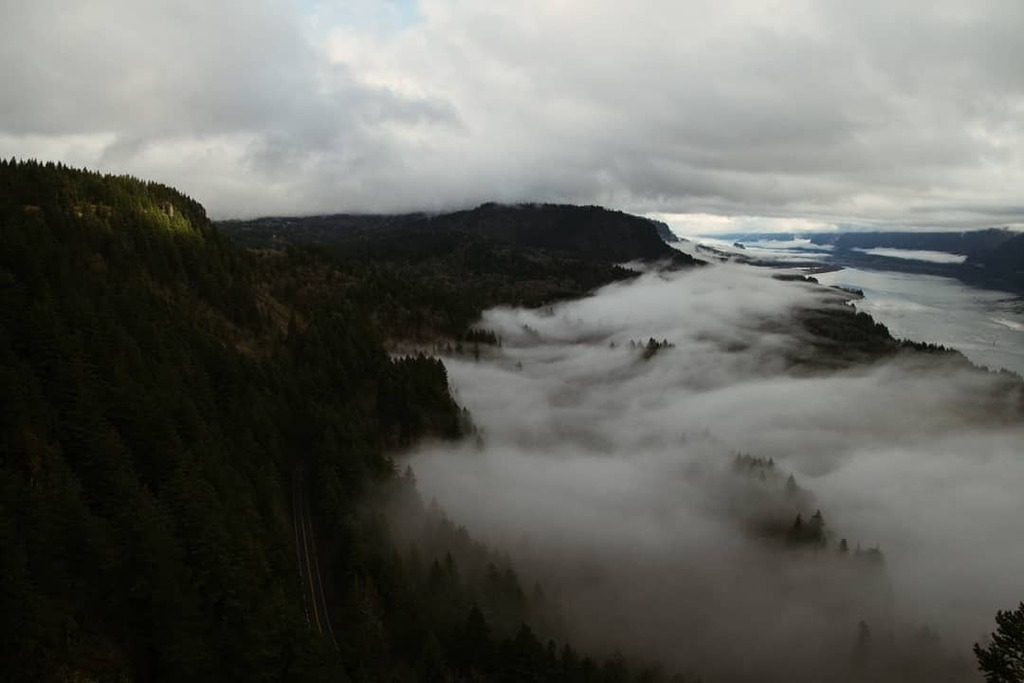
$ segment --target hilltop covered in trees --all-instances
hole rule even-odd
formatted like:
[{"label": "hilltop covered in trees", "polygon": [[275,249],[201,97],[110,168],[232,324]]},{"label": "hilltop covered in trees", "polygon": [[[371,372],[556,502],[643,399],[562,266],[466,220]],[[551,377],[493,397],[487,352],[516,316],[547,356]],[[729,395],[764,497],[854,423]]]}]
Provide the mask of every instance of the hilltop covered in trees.
[{"label": "hilltop covered in trees", "polygon": [[[467,430],[467,417],[450,395],[444,365],[423,355],[392,359],[382,346],[382,333],[400,329],[387,302],[386,291],[409,292],[410,283],[392,281],[387,270],[351,269],[312,250],[257,255],[234,246],[209,224],[201,205],[170,188],[127,177],[103,176],[52,164],[0,162],[0,542],[0,668],[7,680],[557,680],[620,681],[665,679],[615,659],[592,658],[545,637],[557,636],[531,588],[522,586],[507,561],[476,545],[438,513],[421,514],[429,528],[415,545],[398,546],[369,501],[408,489],[389,454],[423,437],[456,439]],[[288,486],[299,467],[304,468],[339,649],[308,628],[296,565]]]},{"label": "hilltop covered in trees", "polygon": [[246,246],[267,249],[313,248],[343,261],[347,269],[359,271],[363,287],[378,306],[376,317],[389,336],[433,341],[439,336],[458,337],[466,333],[484,308],[502,304],[536,307],[557,300],[582,296],[600,286],[634,277],[636,273],[620,265],[637,259],[684,268],[700,262],[664,244],[653,221],[597,207],[486,204],[471,210],[438,215],[414,214],[392,216],[342,215],[226,221],[217,224],[218,229]]},{"label": "hilltop covered in trees", "polygon": [[[457,440],[473,432],[471,416],[451,397],[445,365],[423,354],[389,355],[388,342],[435,340],[461,345],[501,344],[495,333],[473,327],[483,309],[498,304],[540,305],[635,275],[617,264],[637,258],[691,266],[665,251],[652,222],[590,207],[484,207],[446,217],[360,218],[338,239],[307,239],[337,217],[306,220],[295,230],[268,222],[224,226],[251,248],[230,242],[193,200],[161,184],[70,169],[61,165],[11,161],[0,163],[0,536],[0,668],[10,680],[439,680],[660,681],[685,679],[608,652],[583,652],[572,645],[543,586],[516,573],[506,557],[479,544],[438,508],[420,501],[411,472],[401,476],[393,458],[422,439]],[[775,471],[773,462],[741,454],[735,465],[754,490],[783,501],[785,515],[743,522],[788,550],[850,550],[832,538],[805,491]],[[844,363],[918,350],[901,346],[869,318],[840,305],[796,316],[810,340],[806,364],[836,356]],[[310,629],[296,566],[290,491],[300,470],[305,482],[337,646]],[[672,341],[650,339],[635,346],[640,360],[675,352]]]}]

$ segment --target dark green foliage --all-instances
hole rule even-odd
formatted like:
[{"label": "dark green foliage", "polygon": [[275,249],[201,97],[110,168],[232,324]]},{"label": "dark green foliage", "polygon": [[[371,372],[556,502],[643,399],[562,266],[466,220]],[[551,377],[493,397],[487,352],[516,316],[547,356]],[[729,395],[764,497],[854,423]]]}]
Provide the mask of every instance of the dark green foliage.
[{"label": "dark green foliage", "polygon": [[787,282],[802,282],[812,284],[819,284],[819,281],[813,277],[805,275],[793,273],[777,273],[772,276],[775,280]]},{"label": "dark green foliage", "polygon": [[773,458],[737,452],[732,461],[732,474],[745,479],[749,487],[745,492],[749,503],[760,502],[750,507],[743,517],[745,528],[757,537],[783,544],[789,549],[818,551],[833,548],[840,555],[862,563],[864,567],[884,568],[883,552],[877,547],[862,549],[859,543],[851,554],[847,538],[838,538],[827,526],[823,512],[815,507],[815,495],[797,484],[795,477],[777,466]]},{"label": "dark green foliage", "polygon": [[269,679],[342,675],[343,662],[312,635],[305,623],[295,569],[287,488],[293,466],[312,461],[339,484],[330,514],[345,514],[367,483],[393,473],[383,448],[429,433],[451,438],[459,434],[461,413],[450,397],[443,365],[426,357],[390,361],[363,310],[323,297],[300,308],[303,326],[286,336],[261,308],[266,270],[211,229],[200,205],[166,187],[39,163],[0,163],[0,372],[3,376],[0,454],[0,531],[3,580],[0,595],[0,667],[14,681],[56,678]]},{"label": "dark green foliage", "polygon": [[917,342],[910,340],[902,339],[899,344],[904,348],[908,348],[920,352],[966,360],[960,352],[952,348],[937,344],[925,342]]},{"label": "dark green foliage", "polygon": [[893,338],[886,326],[875,321],[871,316],[848,305],[842,305],[842,299],[838,299],[831,305],[800,309],[795,312],[795,323],[804,331],[802,344],[790,351],[790,361],[796,367],[802,366],[812,371],[849,367],[861,363],[868,363],[901,355],[911,358],[919,358],[924,354],[941,357],[952,364],[957,364],[966,369],[971,367],[970,361],[958,351],[937,345]]},{"label": "dark green foliage", "polygon": [[[734,471],[738,474],[744,474],[755,477],[761,482],[767,483],[769,479],[769,474],[774,480],[776,476],[774,458],[755,457],[749,454],[737,452],[733,464]],[[791,484],[795,487],[795,479]],[[789,479],[792,480],[792,474]]]},{"label": "dark green foliage", "polygon": [[456,438],[462,433],[459,410],[448,392],[447,372],[439,359],[418,355],[394,360],[386,368],[379,382],[377,393],[377,404],[381,432],[388,446],[408,446],[415,438],[428,434],[449,438]]},{"label": "dark green foliage", "polygon": [[494,345],[500,345],[500,340],[494,332],[490,330],[476,329],[469,329],[463,336],[463,340],[470,343]]},{"label": "dark green foliage", "polygon": [[868,358],[894,352],[898,347],[885,326],[877,322],[867,314],[844,306],[831,308],[808,309],[801,312],[800,321],[806,330],[811,333],[814,343],[832,355],[861,353]]},{"label": "dark green foliage", "polygon": [[336,611],[347,616],[336,626],[345,658],[355,679],[380,680],[539,681],[670,681],[666,675],[625,662],[620,656],[598,661],[577,653],[571,646],[553,641],[558,635],[557,616],[538,588],[527,592],[508,561],[472,540],[465,529],[454,524],[435,506],[425,506],[416,493],[413,475],[409,473],[377,489],[375,504],[367,506],[351,524],[348,534],[355,542],[334,554],[331,571],[340,587],[336,600]]},{"label": "dark green foliage", "polygon": [[[433,289],[395,278],[400,268],[361,264],[348,268],[310,250],[261,255],[236,248],[211,228],[200,205],[169,188],[125,177],[100,176],[55,164],[0,162],[0,546],[0,667],[4,680],[634,680],[603,674],[616,669],[542,644],[534,631],[547,621],[507,563],[479,548],[457,527],[428,512],[419,548],[394,542],[395,531],[367,506],[367,497],[397,479],[388,451],[425,436],[455,439],[467,430],[468,418],[450,397],[444,365],[421,354],[392,359],[382,346],[382,333],[406,328]],[[291,485],[299,471],[307,473],[308,497],[338,647],[315,634],[306,621],[293,532]],[[442,297],[426,307],[425,327],[436,314],[457,328],[491,293],[460,307]],[[411,476],[389,486],[412,487]],[[595,283],[610,271],[598,266]]]},{"label": "dark green foliage", "polygon": [[697,265],[695,259],[667,246],[663,237],[667,228],[663,223],[600,207],[547,204],[508,205],[488,203],[470,210],[441,214],[371,215],[342,214],[327,216],[255,219],[248,221],[227,221],[219,225],[229,234],[250,245],[267,246],[297,243],[356,246],[378,258],[382,256],[403,260],[420,260],[423,255],[442,256],[462,242],[462,236],[472,236],[492,244],[500,244],[518,251],[533,250],[610,263],[637,260],[673,262],[678,265]]},{"label": "dark green foliage", "polygon": [[[333,245],[330,249],[298,244],[287,248],[287,263],[331,264],[322,275],[345,284],[347,298],[368,312],[375,327],[385,338],[427,341],[473,337],[472,327],[483,310],[498,304],[539,306],[555,300],[582,296],[599,286],[636,276],[633,272],[608,263],[588,261],[534,250],[513,248],[477,236],[460,233],[422,233],[422,248],[406,252],[409,242],[387,233],[370,243]],[[296,291],[298,283],[287,283],[287,277],[282,282],[281,295]]]},{"label": "dark green foliage", "polygon": [[817,548],[822,548],[827,544],[827,540],[824,517],[819,509],[806,521],[801,514],[797,514],[787,536],[787,540],[793,545]]},{"label": "dark green foliage", "polygon": [[651,220],[656,232],[661,239],[667,243],[678,243],[680,240],[665,222]]},{"label": "dark green foliage", "polygon": [[[759,476],[765,471],[775,471],[775,463],[773,458],[769,457],[754,456],[747,453],[737,452],[733,462],[733,466],[736,471],[741,473],[745,472],[748,473],[757,472]],[[793,480],[793,486],[795,486],[795,481],[790,474],[790,480]]]},{"label": "dark green foliage", "polygon": [[483,343],[490,339],[474,339],[471,327],[484,309],[500,304],[536,307],[561,299],[581,296],[600,286],[637,275],[615,264],[633,260],[664,261],[683,268],[699,262],[667,246],[659,237],[653,221],[600,208],[551,205],[508,206],[488,204],[472,210],[440,215],[360,216],[346,215],[223,222],[218,227],[247,246],[280,248],[300,245],[308,253],[315,253],[309,245],[318,245],[345,260],[347,271],[359,274],[351,295],[373,305],[374,318],[385,335],[406,339],[432,339],[441,336]]},{"label": "dark green foliage", "polygon": [[990,640],[984,647],[976,643],[973,648],[979,669],[984,675],[987,683],[1024,683],[1024,603],[1020,603],[1016,610],[999,610],[996,615],[997,630],[992,634]]},{"label": "dark green foliage", "polygon": [[641,360],[647,361],[654,357],[656,354],[665,349],[670,349],[675,347],[675,345],[664,339],[660,341],[650,337],[647,342],[631,340],[629,345],[633,349],[641,349]]}]

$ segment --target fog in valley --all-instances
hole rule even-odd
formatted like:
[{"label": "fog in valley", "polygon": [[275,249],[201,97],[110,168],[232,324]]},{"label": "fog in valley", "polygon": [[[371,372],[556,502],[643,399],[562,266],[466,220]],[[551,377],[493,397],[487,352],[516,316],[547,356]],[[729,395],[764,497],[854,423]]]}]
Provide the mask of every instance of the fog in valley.
[{"label": "fog in valley", "polygon": [[410,457],[421,491],[480,539],[507,550],[524,576],[540,581],[561,612],[565,630],[585,646],[654,659],[712,680],[906,680],[908,675],[937,680],[977,680],[969,645],[992,631],[994,612],[1016,605],[1024,589],[1024,518],[1021,397],[1008,383],[933,355],[828,371],[806,361],[806,342],[793,316],[801,307],[842,304],[822,286],[777,280],[754,268],[722,264],[679,274],[648,273],[631,283],[607,287],[590,298],[539,310],[491,309],[479,325],[500,335],[502,347],[445,361],[454,390],[481,432],[475,443],[430,445]]}]

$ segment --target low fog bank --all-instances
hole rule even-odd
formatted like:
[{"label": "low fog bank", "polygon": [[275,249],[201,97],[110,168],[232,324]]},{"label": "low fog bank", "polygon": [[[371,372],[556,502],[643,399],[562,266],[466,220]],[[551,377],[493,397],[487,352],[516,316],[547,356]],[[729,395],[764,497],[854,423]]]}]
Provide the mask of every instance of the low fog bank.
[{"label": "low fog bank", "polygon": [[970,644],[990,631],[995,610],[1016,604],[1024,594],[1024,553],[1019,522],[1024,517],[1021,397],[994,378],[942,360],[905,358],[831,373],[796,373],[788,360],[802,342],[797,326],[787,324],[796,308],[826,304],[827,291],[811,284],[775,281],[755,268],[712,266],[693,273],[647,274],[632,283],[608,287],[589,298],[537,311],[500,309],[487,312],[480,326],[497,331],[504,345],[477,362],[446,358],[452,386],[482,432],[477,445],[428,447],[411,458],[421,489],[474,534],[503,548],[560,601],[568,632],[594,647],[622,649],[721,679],[814,680],[849,672],[876,680],[902,680],[909,673],[973,681]]}]

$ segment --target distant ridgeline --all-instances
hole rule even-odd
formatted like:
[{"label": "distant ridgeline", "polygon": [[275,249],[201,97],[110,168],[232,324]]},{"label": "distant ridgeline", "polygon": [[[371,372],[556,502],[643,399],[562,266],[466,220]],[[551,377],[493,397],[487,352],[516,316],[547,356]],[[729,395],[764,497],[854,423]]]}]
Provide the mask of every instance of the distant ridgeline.
[{"label": "distant ridgeline", "polygon": [[[582,296],[599,286],[637,275],[616,265],[639,260],[680,268],[703,263],[666,245],[661,235],[668,227],[651,220],[601,208],[542,204],[514,205],[484,204],[476,209],[447,214],[347,215],[259,219],[216,223],[218,230],[255,249],[311,250],[340,258],[348,272],[359,272],[368,301],[374,302],[373,318],[385,337],[429,341],[447,337],[481,343],[472,327],[483,310],[498,305],[540,306],[556,300]],[[794,351],[790,360],[811,370],[868,362],[906,351],[913,345],[893,339],[885,326],[843,304],[844,297],[835,297],[834,305],[799,311],[795,319],[806,332],[807,345]],[[930,350],[958,356],[951,350],[934,348]]]},{"label": "distant ridgeline", "polygon": [[[968,284],[1024,295],[1024,233],[1003,228],[959,232],[861,232],[786,234],[773,233],[763,234],[727,235],[728,239],[747,241],[809,239],[814,245],[830,245],[832,249],[830,259],[839,264],[955,277]],[[965,256],[963,263],[939,263],[891,257],[858,251],[879,248],[942,252]]]},{"label": "distant ridgeline", "polygon": [[676,243],[681,241],[679,237],[672,231],[666,223],[659,221],[652,221],[660,238],[667,243]]},{"label": "distant ridgeline", "polygon": [[[451,397],[443,364],[425,356],[391,359],[381,337],[412,323],[421,290],[373,264],[354,269],[314,251],[248,252],[222,238],[195,201],[162,185],[32,162],[0,161],[0,672],[9,681],[256,680],[516,680],[663,681],[667,676],[615,659],[591,658],[560,641],[541,589],[524,586],[506,560],[470,540],[466,532],[418,501],[411,477],[398,477],[390,453],[424,437],[456,439],[469,429],[467,416]],[[290,490],[299,469],[304,471],[325,598],[338,647],[311,629],[298,572]],[[399,502],[420,525],[400,546],[380,511]],[[580,268],[595,284],[626,275],[610,267]],[[564,291],[580,291],[587,283],[570,279]]]},{"label": "distant ridgeline", "polygon": [[541,306],[556,300],[583,296],[598,287],[637,275],[619,265],[633,261],[659,262],[672,267],[689,267],[700,262],[668,246],[659,238],[655,221],[597,207],[486,204],[471,210],[443,214],[369,215],[342,215],[227,221],[216,224],[220,230],[246,246],[278,249],[298,245],[314,245],[345,261],[348,268],[369,270],[372,278],[381,277],[388,281],[378,300],[391,310],[381,317],[388,335],[429,340],[440,335],[462,337],[484,309],[497,305]]},{"label": "distant ridgeline", "polygon": [[599,207],[546,204],[522,204],[510,205],[487,203],[470,210],[438,214],[370,215],[346,214],[307,217],[265,218],[243,221],[225,221],[218,224],[219,229],[246,244],[261,246],[299,242],[336,246],[357,252],[363,249],[373,253],[394,249],[412,252],[412,247],[402,249],[400,242],[413,239],[415,246],[423,246],[421,234],[474,236],[488,246],[534,250],[575,258],[611,263],[621,263],[636,260],[653,262],[660,260],[679,266],[696,265],[696,260],[667,246],[662,237],[668,226],[649,219]]},{"label": "distant ridgeline", "polygon": [[[417,497],[412,473],[400,477],[391,455],[423,438],[458,439],[472,432],[470,417],[451,397],[445,365],[421,354],[396,359],[384,348],[387,340],[459,339],[474,344],[499,341],[472,326],[484,308],[498,304],[538,305],[636,275],[616,264],[638,259],[687,266],[696,262],[663,245],[652,221],[592,207],[490,205],[444,216],[279,218],[220,225],[252,250],[228,241],[196,202],[167,186],[32,162],[0,161],[0,669],[5,680],[592,681],[607,682],[685,680],[606,653],[583,654],[565,643],[554,606],[516,575],[509,563]],[[838,303],[798,319],[809,336],[806,364],[851,362],[923,350],[900,345],[868,317]],[[313,630],[297,565],[292,487],[306,490],[324,598],[337,645]],[[788,508],[780,532],[795,546],[820,545],[824,519],[789,519]],[[758,474],[754,489],[778,497],[769,465],[741,459],[736,468]],[[642,354],[671,353],[671,341],[648,340]]]}]

